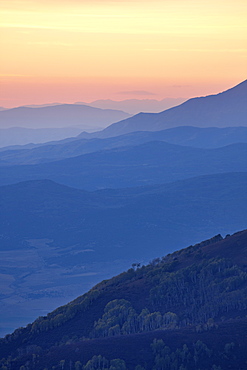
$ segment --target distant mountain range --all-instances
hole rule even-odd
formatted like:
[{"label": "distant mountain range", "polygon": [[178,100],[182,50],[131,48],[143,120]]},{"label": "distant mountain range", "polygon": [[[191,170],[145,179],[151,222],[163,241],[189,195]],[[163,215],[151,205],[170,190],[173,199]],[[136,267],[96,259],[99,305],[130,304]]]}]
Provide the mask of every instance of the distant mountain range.
[{"label": "distant mountain range", "polygon": [[[132,115],[141,112],[159,112],[177,105],[187,100],[183,98],[165,98],[161,100],[151,99],[133,99],[117,100],[105,99],[97,100],[90,102],[76,102],[72,104],[90,106],[96,108],[118,110],[126,112]],[[25,107],[32,108],[38,108],[52,106],[62,105],[64,103],[53,102],[55,103],[41,104],[39,105],[35,104],[29,105],[25,105]],[[5,110],[9,108],[0,107],[0,110]]]},{"label": "distant mountain range", "polygon": [[[102,150],[117,148],[125,146],[135,146],[152,141],[163,141],[172,144],[202,148],[216,148],[239,143],[247,143],[247,127],[211,128],[201,128],[195,127],[184,126],[160,131],[150,131],[136,132],[109,138],[101,139],[97,138],[91,139],[83,139],[79,134],[77,137],[55,142],[51,142],[41,145],[33,145],[5,148],[0,149],[0,165],[15,164],[33,164],[56,161],[62,159],[73,157]],[[38,134],[43,129],[36,130]],[[19,129],[21,134],[23,129]]]},{"label": "distant mountain range", "polygon": [[21,107],[0,111],[0,128],[20,127],[36,129],[37,128],[56,128],[75,127],[83,129],[90,129],[88,130],[103,128],[113,123],[130,116],[128,113],[116,110],[96,108],[84,105],[70,104],[60,104],[55,106],[54,105],[36,108]]},{"label": "distant mountain range", "polygon": [[[61,140],[70,137],[76,136],[83,131],[92,132],[99,130],[112,123],[129,116],[129,114],[135,114],[141,111],[158,112],[179,104],[185,100],[180,98],[166,98],[161,101],[145,99],[144,100],[132,99],[122,101],[104,100],[100,100],[89,103],[82,102],[69,105],[70,109],[61,113],[62,107],[56,108],[65,104],[55,103],[39,105],[31,105],[9,109],[0,107],[0,111],[11,111],[4,114],[2,120],[0,114],[0,148],[15,145],[23,145],[31,143],[43,143],[54,140]],[[93,110],[88,113],[85,107],[99,108],[99,111]],[[73,110],[74,105],[79,105],[83,108],[80,112],[76,106]],[[54,107],[53,111],[41,108]],[[108,110],[109,120],[104,115]],[[43,128],[36,128],[37,125]],[[69,127],[74,124],[76,127]],[[32,111],[36,108],[37,112]],[[2,128],[6,126],[10,128]],[[88,116],[90,113],[92,117]]]},{"label": "distant mountain range", "polygon": [[140,112],[152,112],[156,113],[160,112],[164,110],[180,104],[186,100],[182,98],[166,98],[161,100],[149,99],[128,99],[120,101],[116,101],[108,99],[106,100],[97,100],[90,103],[86,103],[80,102],[74,104],[85,104],[93,107],[105,109],[113,109],[122,110],[131,114],[136,114]]},{"label": "distant mountain range", "polygon": [[84,295],[44,316],[38,318],[24,328],[20,328],[0,341],[1,364],[15,370],[27,365],[37,370],[56,368],[73,369],[116,369],[120,370],[149,369],[215,369],[241,370],[246,368],[247,293],[247,256],[246,252],[247,230],[224,237],[219,234],[212,238],[165,256],[152,260],[148,265],[134,264],[126,272],[98,284]]},{"label": "distant mountain range", "polygon": [[171,108],[160,113],[140,113],[130,118],[111,125],[102,131],[92,134],[92,137],[108,137],[122,135],[130,132],[139,131],[158,131],[178,126],[214,127],[224,127],[247,126],[247,79],[238,85],[228,90],[218,94],[204,97],[190,99],[178,106]]},{"label": "distant mountain range", "polygon": [[[83,105],[82,103],[72,104],[65,104],[38,106],[22,107],[0,110],[0,130],[1,136],[0,143],[0,147],[32,143],[42,143],[46,141],[57,140],[76,135],[75,129],[79,129],[82,131],[88,131],[81,134],[81,138],[89,139],[94,138],[104,138],[117,136],[138,131],[159,131],[180,126],[211,127],[232,127],[247,126],[246,122],[247,112],[247,80],[232,88],[220,94],[191,99],[177,106],[158,113],[140,113],[132,117],[128,113],[117,110],[96,108],[92,106]],[[148,112],[148,102],[144,101],[126,100],[121,103],[124,108],[125,104],[137,104],[139,109],[142,103]],[[97,101],[90,104],[104,107],[108,106],[114,106],[119,107],[118,102],[106,101]],[[20,132],[20,127],[30,130]],[[36,133],[37,128],[44,130]],[[11,130],[3,130],[1,129],[11,128]],[[44,129],[48,129],[47,133]],[[91,131],[102,130],[95,132]]]},{"label": "distant mountain range", "polygon": [[188,147],[171,144],[160,141],[153,141],[136,146],[118,147],[120,148],[99,151],[53,162],[30,165],[6,165],[1,167],[1,172],[0,185],[12,184],[21,181],[43,179],[49,179],[65,185],[87,190],[95,190],[105,188],[119,188],[166,183],[206,174],[213,174],[229,172],[242,172],[246,171],[247,154],[247,143],[233,144],[225,147],[213,149],[205,149]]}]

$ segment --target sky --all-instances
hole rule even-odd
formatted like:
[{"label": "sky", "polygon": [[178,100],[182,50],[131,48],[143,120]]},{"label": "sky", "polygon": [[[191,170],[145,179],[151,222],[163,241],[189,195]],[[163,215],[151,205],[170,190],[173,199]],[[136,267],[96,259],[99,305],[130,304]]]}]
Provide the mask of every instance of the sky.
[{"label": "sky", "polygon": [[118,100],[135,98],[140,99],[162,99],[168,97],[180,97],[187,98],[217,93],[232,87],[246,79],[247,51],[247,0],[111,0],[0,0],[0,46],[1,50],[0,67],[0,106],[11,107],[27,104],[42,104],[56,102],[65,102],[70,103],[78,101],[89,102],[98,99],[109,99]]}]

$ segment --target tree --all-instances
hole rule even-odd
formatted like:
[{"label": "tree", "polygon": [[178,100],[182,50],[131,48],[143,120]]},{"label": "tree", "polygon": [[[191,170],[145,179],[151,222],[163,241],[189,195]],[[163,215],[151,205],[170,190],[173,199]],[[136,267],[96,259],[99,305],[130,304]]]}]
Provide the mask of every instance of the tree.
[{"label": "tree", "polygon": [[82,368],[85,370],[97,370],[106,369],[104,368],[108,367],[108,360],[100,355],[96,356],[95,354],[92,359],[87,362],[87,364]]},{"label": "tree", "polygon": [[60,368],[63,370],[65,365],[65,360],[61,360],[59,364]]},{"label": "tree", "polygon": [[126,370],[126,365],[124,360],[118,359],[114,359],[110,361],[110,366],[109,370]]},{"label": "tree", "polygon": [[80,361],[76,361],[75,364],[75,370],[81,370],[82,368],[82,363]]}]

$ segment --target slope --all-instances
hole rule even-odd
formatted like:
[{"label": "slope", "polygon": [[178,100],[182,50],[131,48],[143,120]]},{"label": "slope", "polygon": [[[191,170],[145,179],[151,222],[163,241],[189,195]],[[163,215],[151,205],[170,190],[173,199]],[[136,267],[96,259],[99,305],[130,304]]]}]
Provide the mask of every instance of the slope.
[{"label": "slope", "polygon": [[[103,355],[110,359],[120,357],[125,360],[129,370],[140,364],[146,369],[151,369],[154,365],[163,364],[164,369],[180,369],[180,364],[185,369],[215,369],[228,368],[233,370],[244,369],[246,361],[246,328],[247,292],[246,252],[247,230],[223,238],[219,235],[195,245],[178,251],[161,259],[157,259],[148,265],[131,269],[109,280],[101,282],[87,293],[68,304],[55,310],[46,317],[41,317],[25,328],[20,328],[0,342],[2,355],[6,356],[14,369],[30,360],[35,369],[42,369],[46,366],[61,366],[62,359],[68,370],[77,360],[84,364],[94,355]],[[98,365],[97,369],[105,368]],[[162,358],[163,362],[157,361]]]},{"label": "slope", "polygon": [[75,137],[80,134],[84,130],[88,128],[73,127],[51,128],[42,128],[36,129],[20,127],[12,127],[10,128],[0,129],[0,148],[10,147],[17,145],[26,145],[30,143],[36,144],[45,143],[54,140],[62,140],[69,137]]},{"label": "slope", "polygon": [[130,132],[137,131],[158,131],[178,126],[219,127],[246,126],[247,108],[247,80],[246,80],[234,87],[221,93],[204,97],[194,98],[187,101],[176,107],[171,108],[160,113],[140,113],[132,117],[116,123],[109,126],[102,131],[92,134],[92,137],[107,137],[116,136]]}]

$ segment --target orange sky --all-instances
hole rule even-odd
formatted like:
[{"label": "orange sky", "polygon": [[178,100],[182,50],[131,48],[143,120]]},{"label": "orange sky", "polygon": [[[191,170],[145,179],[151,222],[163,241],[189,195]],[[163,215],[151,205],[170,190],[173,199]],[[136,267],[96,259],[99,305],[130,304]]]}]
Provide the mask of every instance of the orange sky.
[{"label": "orange sky", "polygon": [[100,0],[0,0],[0,33],[1,41],[0,77],[1,81],[0,106],[10,107],[26,104],[39,104],[53,102],[61,102],[90,101],[101,98],[118,100],[130,98],[142,98],[189,97],[215,93],[233,86],[246,78],[247,53],[246,32],[247,1],[243,0],[122,0],[115,1]]}]

